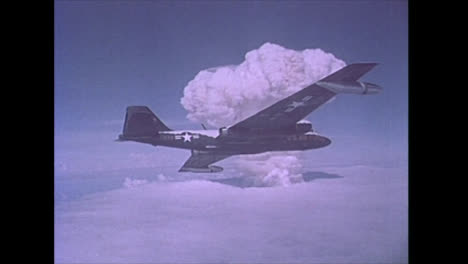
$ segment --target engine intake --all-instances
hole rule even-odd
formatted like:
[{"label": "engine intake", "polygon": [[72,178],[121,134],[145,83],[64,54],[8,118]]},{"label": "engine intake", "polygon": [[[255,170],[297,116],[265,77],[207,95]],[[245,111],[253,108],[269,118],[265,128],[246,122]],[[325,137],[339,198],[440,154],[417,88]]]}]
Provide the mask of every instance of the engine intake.
[{"label": "engine intake", "polygon": [[314,131],[312,129],[312,125],[309,121],[305,120],[302,120],[296,123],[296,132],[301,133],[305,133],[310,131]]}]

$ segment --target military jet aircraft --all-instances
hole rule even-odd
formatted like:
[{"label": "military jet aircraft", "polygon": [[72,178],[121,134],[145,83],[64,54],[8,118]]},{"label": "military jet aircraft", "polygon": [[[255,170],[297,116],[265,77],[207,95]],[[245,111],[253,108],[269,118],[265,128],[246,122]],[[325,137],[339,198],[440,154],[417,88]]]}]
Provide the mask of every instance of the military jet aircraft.
[{"label": "military jet aircraft", "polygon": [[211,164],[234,155],[249,154],[254,154],[271,151],[294,151],[321,148],[330,144],[331,140],[313,131],[311,123],[302,119],[323,104],[330,100],[339,93],[346,93],[366,95],[379,93],[382,89],[379,85],[357,80],[378,64],[375,63],[355,63],[347,66],[287,97],[279,101],[257,113],[233,125],[215,130],[195,130],[174,131],[169,128],[146,106],[127,106],[123,132],[116,141],[132,141],[149,144],[156,146],[164,146],[191,150],[191,156],[180,169],[179,172],[220,172],[224,168]]}]

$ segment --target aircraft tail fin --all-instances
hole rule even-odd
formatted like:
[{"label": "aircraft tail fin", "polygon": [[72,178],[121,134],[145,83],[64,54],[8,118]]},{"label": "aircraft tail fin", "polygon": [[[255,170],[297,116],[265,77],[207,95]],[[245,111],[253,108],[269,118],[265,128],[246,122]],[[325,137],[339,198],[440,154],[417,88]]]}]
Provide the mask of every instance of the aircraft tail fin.
[{"label": "aircraft tail fin", "polygon": [[124,125],[123,130],[123,136],[151,136],[155,135],[159,131],[171,131],[148,107],[144,106],[130,106],[127,107]]},{"label": "aircraft tail fin", "polygon": [[326,82],[339,81],[356,81],[365,74],[375,67],[379,63],[355,63],[346,66],[343,68],[335,72],[321,80],[322,81]]}]

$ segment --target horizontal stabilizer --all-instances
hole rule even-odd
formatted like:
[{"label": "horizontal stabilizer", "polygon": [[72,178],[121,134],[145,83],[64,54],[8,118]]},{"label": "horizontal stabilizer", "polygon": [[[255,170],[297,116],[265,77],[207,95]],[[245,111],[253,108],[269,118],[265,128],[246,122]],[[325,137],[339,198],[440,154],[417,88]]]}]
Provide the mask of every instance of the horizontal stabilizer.
[{"label": "horizontal stabilizer", "polygon": [[223,170],[223,168],[216,166],[207,166],[216,162],[232,156],[231,154],[226,154],[216,153],[208,151],[200,151],[192,150],[192,154],[179,171],[180,172],[202,172],[206,173],[213,172],[219,172]]}]

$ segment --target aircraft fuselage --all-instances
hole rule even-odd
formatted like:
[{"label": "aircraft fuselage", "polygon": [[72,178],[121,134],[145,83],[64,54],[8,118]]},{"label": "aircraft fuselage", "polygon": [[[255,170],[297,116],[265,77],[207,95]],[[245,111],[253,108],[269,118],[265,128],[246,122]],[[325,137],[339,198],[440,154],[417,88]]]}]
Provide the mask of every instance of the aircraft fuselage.
[{"label": "aircraft fuselage", "polygon": [[219,130],[189,130],[185,131],[160,131],[153,136],[139,137],[129,137],[121,138],[121,140],[127,140],[150,144],[156,146],[164,146],[185,149],[203,151],[209,151],[222,153],[243,154],[253,154],[271,151],[290,151],[314,149],[324,147],[330,144],[331,140],[325,137],[321,136],[314,132],[299,133],[281,134],[253,135],[246,137],[241,135],[237,136],[219,136]]}]

